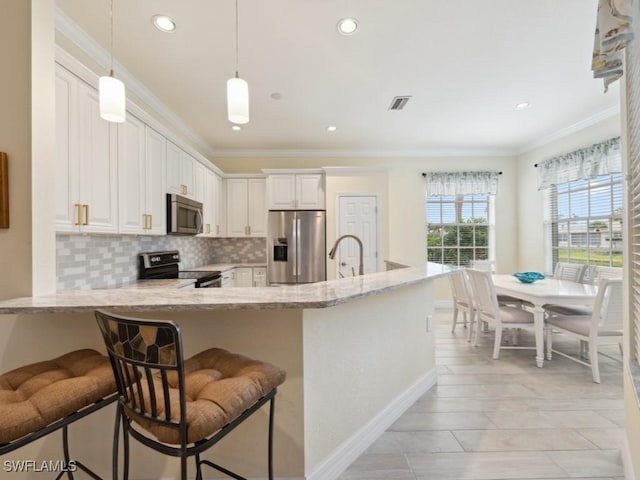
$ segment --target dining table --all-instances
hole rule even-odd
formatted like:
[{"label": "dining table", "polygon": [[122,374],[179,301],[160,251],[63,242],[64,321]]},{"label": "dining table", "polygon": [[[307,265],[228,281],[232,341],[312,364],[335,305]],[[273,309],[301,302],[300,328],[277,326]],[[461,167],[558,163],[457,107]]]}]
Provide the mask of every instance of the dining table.
[{"label": "dining table", "polygon": [[[598,286],[547,277],[531,283],[524,283],[514,276],[509,274],[492,274],[496,294],[508,295],[529,302],[532,306],[530,308],[534,315],[535,342],[536,352],[536,362],[538,367],[542,368],[544,363],[544,334],[545,312],[544,305],[551,304],[574,306],[592,306],[597,294]],[[547,352],[547,359],[551,359],[551,352]]]}]

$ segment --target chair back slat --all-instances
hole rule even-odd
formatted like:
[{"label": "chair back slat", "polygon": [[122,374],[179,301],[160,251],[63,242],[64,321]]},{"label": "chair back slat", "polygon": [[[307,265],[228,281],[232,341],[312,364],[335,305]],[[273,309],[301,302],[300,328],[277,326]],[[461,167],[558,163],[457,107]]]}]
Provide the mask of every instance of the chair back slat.
[{"label": "chair back slat", "polygon": [[165,419],[170,420],[171,418],[172,411],[171,407],[169,391],[169,383],[167,375],[166,370],[162,370],[160,373],[162,382],[164,402],[165,415]]},{"label": "chair back slat", "polygon": [[[117,372],[117,381],[119,393],[119,401],[126,412],[135,418],[179,428],[186,443],[186,412],[185,379],[180,329],[172,322],[150,321],[112,316],[105,312],[97,311],[96,316],[108,353]],[[172,405],[170,392],[174,388],[178,393],[178,404]],[[170,382],[177,377],[177,383]]]},{"label": "chair back slat", "polygon": [[617,331],[622,332],[623,328],[623,296],[622,279],[602,278],[598,285],[598,294],[595,301],[593,317],[591,321],[597,324],[597,331],[604,332],[613,332]]},{"label": "chair back slat", "polygon": [[145,367],[144,369],[146,376],[146,385],[148,386],[149,390],[150,412],[153,417],[158,417],[157,403],[156,399],[155,384],[151,368]]}]

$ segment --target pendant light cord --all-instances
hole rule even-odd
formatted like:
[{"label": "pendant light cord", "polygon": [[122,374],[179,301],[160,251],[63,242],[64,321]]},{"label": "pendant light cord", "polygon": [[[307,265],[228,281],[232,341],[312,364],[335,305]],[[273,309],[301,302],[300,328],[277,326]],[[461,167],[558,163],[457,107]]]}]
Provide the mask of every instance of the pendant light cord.
[{"label": "pendant light cord", "polygon": [[235,0],[235,37],[236,57],[235,74],[236,78],[239,78],[238,71],[238,60],[239,56],[238,52],[239,48],[238,43],[238,27],[239,23],[238,18],[238,0]]},{"label": "pendant light cord", "polygon": [[113,58],[114,41],[113,40],[113,0],[110,0],[110,76],[112,77],[114,76],[113,63],[114,63]]}]

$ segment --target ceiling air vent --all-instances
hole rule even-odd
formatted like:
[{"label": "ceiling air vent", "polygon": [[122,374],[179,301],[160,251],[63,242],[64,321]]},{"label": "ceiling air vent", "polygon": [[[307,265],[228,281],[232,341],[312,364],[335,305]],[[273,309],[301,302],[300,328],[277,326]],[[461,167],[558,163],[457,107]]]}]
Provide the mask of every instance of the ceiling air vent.
[{"label": "ceiling air vent", "polygon": [[412,96],[398,96],[394,97],[389,108],[391,110],[402,110],[405,106],[411,97]]}]

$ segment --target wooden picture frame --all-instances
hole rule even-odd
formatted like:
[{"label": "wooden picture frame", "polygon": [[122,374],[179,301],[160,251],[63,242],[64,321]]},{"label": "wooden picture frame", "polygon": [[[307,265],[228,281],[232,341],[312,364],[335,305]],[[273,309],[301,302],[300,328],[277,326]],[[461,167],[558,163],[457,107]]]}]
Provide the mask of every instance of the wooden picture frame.
[{"label": "wooden picture frame", "polygon": [[9,198],[8,165],[8,158],[6,152],[0,152],[0,228],[9,228]]}]

